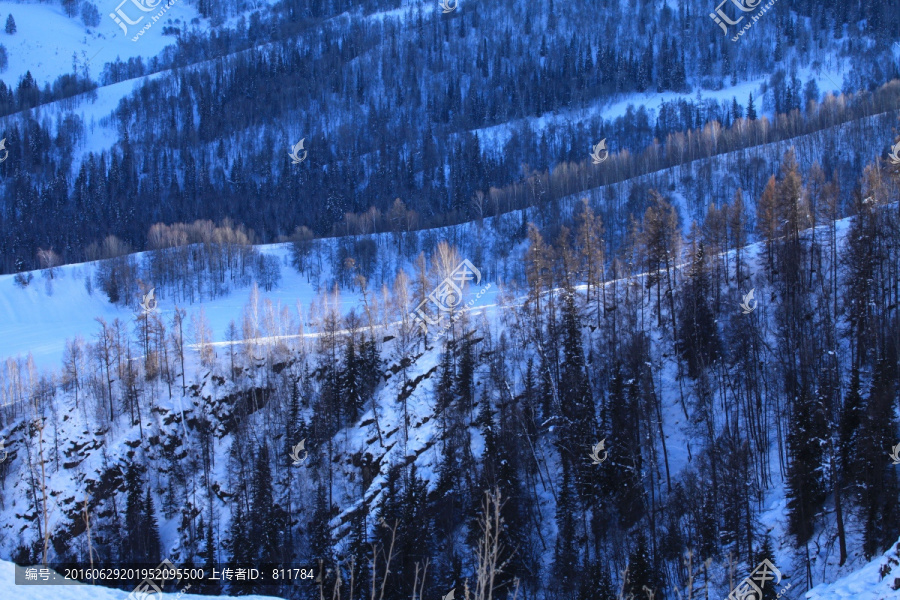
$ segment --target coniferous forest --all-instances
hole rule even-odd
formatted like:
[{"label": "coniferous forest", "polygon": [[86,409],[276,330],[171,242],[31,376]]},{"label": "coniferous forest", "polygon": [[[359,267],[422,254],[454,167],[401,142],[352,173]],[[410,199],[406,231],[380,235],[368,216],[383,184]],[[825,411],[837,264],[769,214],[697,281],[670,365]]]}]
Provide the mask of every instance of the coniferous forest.
[{"label": "coniferous forest", "polygon": [[[866,598],[900,598],[900,45],[900,8],[883,1],[778,2],[735,42],[708,15],[718,8],[700,0],[596,2],[414,3],[181,1],[197,17],[164,25],[172,43],[157,55],[93,65],[75,55],[71,74],[46,83],[29,70],[18,82],[0,81],[0,112],[8,154],[0,171],[0,560],[55,568],[171,564],[208,572],[230,565],[309,570],[310,577],[167,582],[164,592],[313,600],[667,600],[727,598],[763,563],[778,569],[753,600],[838,598],[839,580],[866,572]],[[94,3],[61,1],[58,10],[91,28]],[[114,109],[86,122],[85,111],[115,94]],[[104,581],[127,595],[138,583]],[[30,5],[14,4],[22,25]]]},{"label": "coniferous forest", "polygon": [[[38,249],[51,250],[66,263],[93,259],[89,248],[113,234],[135,251],[147,249],[152,224],[231,218],[254,231],[259,242],[277,241],[304,226],[320,237],[350,229],[369,234],[346,214],[366,215],[373,209],[385,219],[398,198],[414,213],[407,224],[415,228],[463,222],[523,204],[495,205],[492,197],[588,162],[588,149],[605,137],[612,152],[638,157],[649,148],[679,149],[708,127],[728,130],[739,118],[755,122],[757,114],[783,115],[786,122],[735,144],[742,147],[792,136],[815,121],[828,92],[839,97],[827,110],[829,127],[851,119],[844,94],[871,93],[900,74],[895,56],[900,14],[889,2],[840,0],[825,11],[816,2],[800,1],[755,23],[755,34],[733,44],[707,15],[712,9],[702,0],[683,0],[675,7],[658,0],[607,4],[509,1],[460,7],[447,15],[430,4],[300,2],[285,0],[245,18],[244,1],[198,1],[198,14],[226,24],[208,33],[185,26],[173,45],[153,60],[108,63],[101,69],[76,55],[67,79],[42,89],[30,71],[19,81],[0,85],[0,109],[8,148],[18,147],[0,167],[4,190],[0,224],[0,272],[12,273],[41,267]],[[94,126],[69,104],[94,102],[88,89],[149,75],[101,123],[114,129],[115,143],[102,151],[81,151]],[[667,166],[722,152],[715,142],[688,153],[677,151],[661,163]],[[621,158],[620,177],[658,169],[660,149],[644,165]],[[736,92],[717,99],[714,93],[746,81],[760,81],[763,94]],[[310,157],[297,168],[285,154],[303,137]],[[897,106],[893,98],[885,105],[865,99],[852,113],[876,114]],[[608,182],[596,177],[576,183],[581,192]],[[619,101],[633,107],[605,116],[604,109]],[[664,102],[652,113],[641,105],[658,95]],[[558,114],[541,127],[535,118]]]}]

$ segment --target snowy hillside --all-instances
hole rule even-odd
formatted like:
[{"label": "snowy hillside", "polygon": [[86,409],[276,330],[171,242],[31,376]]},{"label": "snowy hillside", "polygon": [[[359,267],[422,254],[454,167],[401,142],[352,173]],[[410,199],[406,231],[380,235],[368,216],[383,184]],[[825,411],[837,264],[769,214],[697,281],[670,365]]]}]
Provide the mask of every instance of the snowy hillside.
[{"label": "snowy hillside", "polygon": [[900,552],[900,541],[896,546],[890,549],[882,556],[870,562],[852,574],[843,577],[832,583],[818,585],[803,596],[808,600],[888,600],[900,598]]},{"label": "snowy hillside", "polygon": [[[42,86],[55,80],[60,76],[73,71],[73,60],[76,64],[75,70],[79,71],[87,64],[93,79],[99,75],[103,65],[118,58],[126,62],[131,58],[142,57],[146,60],[161,53],[164,48],[175,43],[175,37],[163,35],[163,27],[169,20],[180,25],[194,23],[199,15],[187,2],[177,1],[156,25],[149,30],[135,43],[122,30],[107,14],[115,7],[115,3],[95,2],[101,16],[98,27],[86,27],[79,16],[68,18],[60,4],[4,2],[0,3],[0,13],[5,21],[7,15],[13,15],[17,28],[15,35],[0,31],[0,41],[7,49],[10,67],[0,75],[0,80],[14,88],[28,70]],[[136,33],[138,26],[132,26]]]},{"label": "snowy hillside", "polygon": [[[63,468],[46,480],[52,497],[60,496],[49,520],[55,530],[78,508],[84,487],[95,490],[110,483],[125,486],[129,465],[139,455],[166,473],[165,463],[191,453],[199,423],[211,418],[218,438],[208,449],[220,465],[212,471],[217,492],[209,497],[222,511],[233,491],[227,489],[229,446],[242,445],[234,428],[234,417],[242,412],[240,387],[220,376],[230,354],[263,351],[266,361],[296,378],[302,357],[329,339],[326,317],[331,310],[341,320],[363,307],[360,293],[342,294],[339,305],[322,304],[322,295],[288,265],[289,252],[285,246],[262,249],[280,259],[286,275],[277,289],[248,304],[251,294],[246,289],[189,307],[195,316],[201,305],[219,340],[223,339],[226,323],[243,311],[244,319],[270,299],[293,311],[299,300],[302,327],[285,329],[286,338],[245,335],[237,347],[217,341],[213,371],[204,368],[203,349],[195,343],[188,355],[189,387],[183,399],[178,391],[172,399],[158,384],[151,385],[150,416],[129,425],[123,413],[108,428],[94,429],[83,397],[80,409],[71,391],[59,397],[64,422],[54,426],[53,438],[61,441]],[[377,314],[379,351],[384,361],[384,382],[375,382],[372,410],[363,404],[357,419],[335,434],[341,450],[329,461],[336,496],[343,508],[328,519],[333,539],[347,539],[358,511],[390,502],[391,464],[412,463],[430,495],[438,492],[446,465],[438,441],[444,436],[439,402],[434,404],[433,394],[440,396],[447,351],[440,343],[399,345],[412,332],[404,331],[402,315],[387,311],[391,300],[383,297],[381,310],[370,296]],[[62,332],[86,334],[94,316],[135,321],[135,311],[111,306],[96,288],[91,296],[85,282],[97,265],[74,265],[57,268],[54,278],[37,273],[33,283],[22,290],[8,277],[1,282],[6,313],[20,320],[4,325],[5,348],[30,348],[50,364],[63,350]],[[666,470],[676,474],[692,469],[692,427],[683,423],[682,405],[678,397],[679,382],[675,365],[663,363],[659,371],[662,414],[667,448]],[[516,329],[517,314],[528,302],[527,295],[509,296],[496,281],[493,289],[476,304],[489,310],[463,311],[461,326],[498,339]],[[758,519],[776,545],[773,558],[796,585],[800,570],[787,529],[785,487],[780,483],[769,488]],[[21,480],[11,483],[6,532],[38,515],[28,508],[28,482]],[[176,512],[159,520],[164,551],[185,560],[185,532]],[[23,467],[28,441],[20,425],[5,431],[10,460],[3,466],[14,471]],[[553,494],[545,482],[537,508],[541,536],[552,536]],[[755,243],[739,250],[753,281],[761,282],[763,245]],[[265,363],[249,364],[249,392],[269,394]],[[358,498],[352,488],[356,462],[362,457],[376,469],[363,476],[366,487]],[[476,457],[485,455],[491,442],[480,433],[466,443]],[[826,553],[812,557],[829,578],[834,558]],[[606,294],[630,287],[631,277],[604,283]],[[555,469],[555,459],[541,451],[536,457],[538,470]],[[163,322],[171,320],[173,309],[161,294],[158,318]],[[836,223],[837,243],[843,247],[852,220]],[[276,457],[275,478],[290,477],[290,467],[278,466],[282,459]],[[453,328],[451,338],[459,345],[472,335]],[[773,291],[756,283],[761,301]],[[591,290],[582,283],[577,292],[587,301]],[[728,251],[720,259],[735,262],[737,251]],[[691,263],[676,266],[684,280]],[[279,445],[292,443],[280,434],[272,439]],[[257,421],[262,415],[251,410],[244,418]],[[768,308],[761,308],[763,322],[773,317]],[[170,503],[160,487],[159,506]],[[520,373],[513,381],[516,388],[525,383]],[[861,559],[855,551],[845,569]],[[540,562],[553,563],[552,554],[544,554]],[[582,305],[590,319],[591,302]],[[737,311],[737,298],[731,304],[728,312]],[[717,578],[727,574],[719,564]],[[224,522],[216,535],[225,536]],[[637,276],[638,283],[647,279],[646,273]],[[550,295],[565,295],[559,287]],[[554,436],[554,425],[545,434]]]},{"label": "snowy hillside", "polygon": [[[0,598],[128,600],[128,591],[89,586],[15,586],[16,565],[139,567],[170,560],[177,568],[272,567],[272,581],[209,580],[171,594],[297,600],[705,600],[757,594],[756,600],[900,600],[900,45],[900,11],[888,0],[770,3],[654,0],[568,3],[557,0],[0,0]],[[279,570],[307,573],[301,586]]]},{"label": "snowy hillside", "polygon": [[[87,340],[95,333],[98,317],[111,321],[117,318],[125,322],[133,321],[140,312],[140,308],[112,305],[100,289],[95,289],[93,281],[96,265],[87,263],[59,267],[52,279],[37,273],[33,284],[24,289],[17,288],[12,275],[0,276],[0,311],[5,317],[0,327],[0,357],[33,355],[37,365],[43,368],[58,366],[61,361],[66,340],[80,336]],[[202,308],[205,312],[216,341],[224,341],[229,321],[238,318],[250,295],[250,287],[237,290],[227,297],[207,302],[177,302],[179,306],[195,314]],[[283,266],[284,278],[279,288],[263,296],[296,313],[300,309],[306,321],[315,291],[305,276]],[[163,318],[170,319],[177,304],[161,292],[158,301],[158,311]],[[287,250],[277,245],[263,249],[283,263],[287,260]],[[341,300],[343,313],[357,302],[355,294],[344,294]]]}]

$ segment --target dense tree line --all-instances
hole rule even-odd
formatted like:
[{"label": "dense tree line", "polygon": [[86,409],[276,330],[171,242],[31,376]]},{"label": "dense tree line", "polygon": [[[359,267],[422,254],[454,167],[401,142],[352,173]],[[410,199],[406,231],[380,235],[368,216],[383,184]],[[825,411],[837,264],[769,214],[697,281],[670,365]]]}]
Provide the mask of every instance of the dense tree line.
[{"label": "dense tree line", "polygon": [[63,100],[86,94],[90,97],[94,95],[97,85],[92,81],[87,73],[80,73],[65,74],[58,77],[51,85],[47,84],[42,90],[30,71],[26,71],[16,86],[8,86],[0,80],[0,117],[31,109],[40,105]]},{"label": "dense tree line", "polygon": [[[4,273],[34,267],[38,248],[52,247],[66,262],[82,259],[85,246],[114,234],[138,249],[145,248],[152,223],[231,218],[270,242],[302,225],[320,236],[338,232],[345,213],[388,212],[397,197],[419,216],[420,227],[456,223],[528,205],[523,200],[503,207],[491,191],[530,187],[544,201],[668,165],[820,129],[827,120],[894,109],[894,99],[867,93],[898,75],[882,42],[897,36],[897,15],[871,3],[843,2],[825,18],[804,4],[759,22],[756,35],[735,46],[708,17],[708,7],[698,0],[652,10],[651,5],[606,6],[600,32],[580,5],[509,2],[449,14],[407,8],[400,17],[372,18],[368,13],[395,7],[381,2],[364,6],[348,20],[335,17],[349,8],[344,2],[280,3],[269,13],[253,13],[230,29],[183,33],[176,46],[144,63],[139,59],[109,65],[101,81],[110,83],[164,69],[170,72],[140,86],[114,113],[119,140],[113,149],[75,160],[86,127],[75,115],[59,116],[54,126],[25,111],[6,121],[9,158],[0,168],[5,180],[0,257]],[[593,110],[633,93],[721,89],[724,80],[741,81],[765,74],[769,77],[763,96],[718,102],[699,99],[666,102],[656,115],[640,107],[614,118],[593,117],[534,130],[524,119],[571,110]],[[864,21],[875,44],[852,52],[856,69],[848,74],[841,92],[863,91],[850,109],[848,96],[831,101],[826,111],[808,108],[823,92],[788,65],[849,44],[845,28]],[[5,91],[9,111],[32,107],[49,99],[24,77],[17,91]],[[614,154],[602,177],[588,170],[587,148],[606,137]],[[240,8],[236,3],[199,3],[200,13],[228,17]],[[310,158],[297,167],[284,154],[299,139],[305,137]],[[87,76],[66,76],[59,89],[82,89]],[[779,114],[768,126],[753,118],[762,110]]]}]

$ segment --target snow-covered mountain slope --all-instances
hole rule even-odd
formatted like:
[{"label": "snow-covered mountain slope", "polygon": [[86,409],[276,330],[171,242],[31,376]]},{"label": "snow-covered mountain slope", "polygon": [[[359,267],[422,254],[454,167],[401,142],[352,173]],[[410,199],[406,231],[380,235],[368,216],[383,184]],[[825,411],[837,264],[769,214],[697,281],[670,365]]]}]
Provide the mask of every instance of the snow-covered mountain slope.
[{"label": "snow-covered mountain slope", "polygon": [[[73,69],[73,53],[80,70],[87,62],[92,79],[96,80],[105,63],[114,61],[118,58],[125,62],[130,58],[142,57],[146,60],[157,55],[166,47],[175,43],[176,37],[163,35],[163,26],[176,23],[183,26],[199,18],[196,10],[186,2],[176,1],[159,20],[136,41],[131,39],[148,19],[129,27],[129,36],[108,15],[116,9],[117,3],[110,1],[96,2],[101,17],[98,27],[86,27],[79,16],[68,18],[60,4],[0,2],[0,15],[5,23],[6,15],[12,15],[18,28],[15,34],[7,34],[0,28],[0,42],[7,48],[9,67],[0,77],[8,87],[15,87],[22,76],[29,70],[41,87]],[[136,21],[141,13],[131,7],[132,19]],[[128,11],[132,4],[127,1],[121,10]]]},{"label": "snow-covered mountain slope", "polygon": [[832,583],[818,585],[804,595],[807,600],[891,600],[900,598],[900,540],[896,545],[885,552],[882,556],[877,558],[850,574],[840,578]]},{"label": "snow-covered mountain slope", "polygon": [[[105,479],[121,486],[121,475],[137,453],[156,465],[167,464],[160,447],[186,448],[196,443],[194,429],[199,418],[212,418],[219,423],[212,453],[224,459],[237,441],[231,424],[235,401],[243,392],[212,371],[199,368],[194,350],[188,355],[189,391],[183,397],[177,384],[174,398],[158,387],[151,412],[139,427],[121,415],[109,430],[94,429],[83,400],[79,408],[70,394],[60,395],[62,421],[53,436],[59,436],[62,468],[47,480],[61,510],[51,515],[51,523],[63,525],[82,500],[83,486],[98,487]],[[331,470],[341,511],[329,521],[336,537],[346,536],[354,513],[363,501],[370,506],[379,505],[388,484],[388,464],[413,463],[433,491],[440,467],[439,414],[432,399],[441,355],[440,343],[410,355],[396,340],[385,340],[380,349],[387,365],[374,409],[366,406],[357,423],[346,427],[336,437],[342,449]],[[77,333],[86,337],[96,328],[95,316],[133,321],[135,314],[109,304],[99,289],[88,295],[85,278],[90,276],[91,265],[72,265],[58,269],[53,280],[39,274],[25,290],[16,287],[11,277],[0,278],[0,299],[4,313],[14,318],[0,326],[2,348],[31,350],[52,368],[58,368],[66,335]],[[692,436],[689,422],[685,422],[678,398],[679,385],[675,368],[669,364],[658,374],[671,470],[676,474],[691,465]],[[769,489],[760,519],[776,543],[776,563],[795,578],[801,569],[791,551],[785,523],[785,488],[780,483]],[[521,305],[523,299],[504,298],[498,283],[467,318],[499,338],[515,317],[508,307]],[[192,315],[202,307],[215,330],[215,339],[222,345],[228,321],[238,318],[251,293],[243,288],[223,297],[187,307]],[[317,295],[311,284],[289,266],[284,265],[282,284],[272,292],[259,294],[292,309],[298,302],[304,307],[300,316],[313,320],[308,310]],[[23,526],[36,515],[29,507],[27,480],[13,481],[8,508],[9,533]],[[363,500],[352,487],[355,458],[369,454],[378,468],[368,483]],[[161,520],[160,528],[166,549],[178,550],[179,516]],[[342,294],[338,312],[345,314],[362,306],[360,294]],[[223,492],[217,503],[231,492],[225,488],[227,460],[220,459],[212,475]],[[5,433],[9,450],[23,447],[25,430],[20,426]],[[743,260],[757,270],[761,244],[752,244],[742,249]],[[552,524],[552,492],[545,486],[541,511]],[[24,452],[11,453],[8,469],[26,468]],[[291,342],[311,350],[319,331]],[[286,262],[286,248],[279,245],[261,248]],[[484,440],[475,436],[470,447],[476,457],[484,453]],[[162,297],[159,307],[163,317],[169,319],[174,309]],[[835,226],[840,240],[845,236],[850,220],[846,218]],[[627,279],[605,283],[608,290],[629,285]],[[228,346],[217,346],[220,365],[227,360]],[[265,374],[252,375],[252,386],[265,386]],[[403,412],[396,402],[398,397],[407,398]],[[393,326],[382,333],[395,335],[396,320]],[[823,554],[820,559],[826,564],[834,558]],[[553,535],[553,527],[549,524],[543,535]],[[408,437],[403,439],[404,422],[408,424]],[[759,314],[767,319],[768,309],[762,307]],[[765,298],[766,290],[760,286],[758,297]],[[300,473],[304,488],[311,483]],[[282,364],[294,368],[291,358]],[[403,376],[397,375],[404,361]]]},{"label": "snow-covered mountain slope", "polygon": [[[176,0],[170,13],[138,40],[124,39],[104,8],[98,33],[83,36],[55,4],[0,4],[19,20],[19,32],[7,36],[13,80],[30,52],[41,83],[69,70],[63,46],[35,36],[43,17],[92,69],[121,51],[164,56],[152,66],[118,70],[98,92],[7,116],[11,158],[0,169],[7,193],[0,209],[0,258],[5,273],[93,256],[120,258],[0,277],[0,556],[20,562],[131,561],[163,555],[182,565],[274,558],[341,569],[393,545],[400,520],[401,564],[383,568],[390,600],[405,599],[423,560],[434,568],[421,600],[440,597],[478,571],[478,505],[488,489],[504,490],[504,546],[512,549],[509,570],[531,600],[604,597],[631,575],[671,600],[673,584],[722,598],[763,554],[777,565],[796,594],[822,581],[824,594],[894,594],[897,550],[884,556],[875,580],[866,561],[897,538],[900,520],[883,505],[900,497],[884,448],[896,433],[897,324],[896,172],[878,157],[892,141],[898,83],[815,105],[825,89],[871,89],[898,75],[879,39],[868,58],[846,48],[839,9],[832,28],[798,4],[760,22],[755,37],[721,56],[697,50],[719,36],[700,1],[607,4],[609,23],[602,32],[572,3],[516,1],[462,6],[450,15],[418,0],[399,9],[330,15],[337,2],[233,2],[253,14],[230,19],[236,31],[187,36],[166,52],[163,28],[190,0]],[[438,315],[447,294],[466,303],[449,333],[434,325],[423,335],[410,317],[418,301]],[[447,273],[465,257],[481,269],[478,285],[455,289]],[[310,160],[289,166],[284,143],[307,139]],[[584,151],[608,135],[612,161],[591,164]],[[150,288],[159,303],[142,315],[135,303]],[[298,245],[250,246],[250,239],[285,240],[293,233]],[[18,593],[84,593],[78,588],[21,588]],[[322,234],[361,236],[309,241],[301,225]],[[814,63],[807,31],[824,29]],[[32,106],[26,85],[8,106]],[[248,234],[198,220],[226,218]],[[123,247],[163,249],[125,258]],[[746,114],[779,114],[770,127]],[[626,149],[647,157],[647,170],[629,159]],[[86,152],[116,151],[81,165]],[[11,572],[0,564],[0,598]],[[605,444],[604,463],[586,453]]]},{"label": "snow-covered mountain slope", "polygon": [[[124,306],[111,304],[95,283],[97,263],[82,263],[55,268],[52,280],[46,272],[34,272],[32,283],[24,288],[17,286],[13,275],[0,275],[0,360],[31,355],[39,368],[57,369],[62,358],[66,341],[79,336],[88,341],[97,331],[97,317],[111,322],[115,318],[127,323],[133,322],[138,312]],[[284,243],[256,247],[264,254],[276,257],[281,264],[282,281],[272,291],[260,291],[260,302],[270,301],[281,309],[286,307],[305,326],[309,326],[311,307],[319,292],[307,275],[298,273],[289,263],[289,251]],[[240,287],[223,296],[212,300],[201,300],[194,303],[174,302],[161,293],[157,293],[159,315],[169,321],[177,308],[186,309],[188,319],[203,310],[213,333],[213,343],[226,344],[226,331],[231,321],[240,322],[241,311],[250,299],[252,287]],[[340,313],[345,314],[362,305],[361,293],[353,290],[342,290],[339,299]],[[489,290],[479,299],[477,306],[484,306],[494,301],[497,291],[496,287]],[[311,328],[308,335],[315,337],[317,333]],[[330,244],[323,244],[322,251],[326,250]],[[329,275],[326,271],[322,280],[327,280]]]},{"label": "snow-covered mountain slope", "polygon": [[[0,356],[5,357],[32,354],[40,367],[52,367],[59,364],[66,339],[81,336],[86,340],[95,333],[98,317],[111,321],[116,318],[126,322],[134,321],[136,312],[126,307],[111,304],[101,290],[86,281],[94,279],[96,264],[87,263],[57,268],[53,280],[37,273],[31,285],[23,289],[16,286],[12,275],[0,276],[0,313],[3,317],[0,328]],[[239,320],[241,311],[249,297],[250,289],[245,287],[217,300],[186,306],[191,315],[204,309],[216,340],[224,341],[226,328],[232,319]],[[282,266],[283,280],[281,286],[264,296],[296,312],[298,304],[307,312],[315,292],[307,278],[288,266]],[[163,318],[170,319],[176,306],[161,293],[158,297],[158,309]],[[288,253],[282,245],[265,246],[262,251],[273,254],[285,262]],[[353,294],[344,294],[342,301],[348,308],[357,301]]]}]

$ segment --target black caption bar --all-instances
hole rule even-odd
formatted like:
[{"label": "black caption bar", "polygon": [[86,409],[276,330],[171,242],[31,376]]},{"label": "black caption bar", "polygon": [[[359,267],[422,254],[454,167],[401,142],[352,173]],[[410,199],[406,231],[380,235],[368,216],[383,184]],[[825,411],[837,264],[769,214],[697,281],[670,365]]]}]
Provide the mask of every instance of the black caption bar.
[{"label": "black caption bar", "polygon": [[236,583],[247,582],[259,584],[277,585],[287,582],[314,582],[317,573],[312,567],[277,564],[241,564],[227,563],[197,567],[178,567],[168,560],[158,564],[130,564],[108,565],[60,564],[51,567],[35,566],[15,566],[15,584],[20,585],[79,585],[85,583],[119,587],[131,585],[146,588],[146,592],[160,592],[164,588],[181,587],[186,584],[195,585],[203,583]]}]

